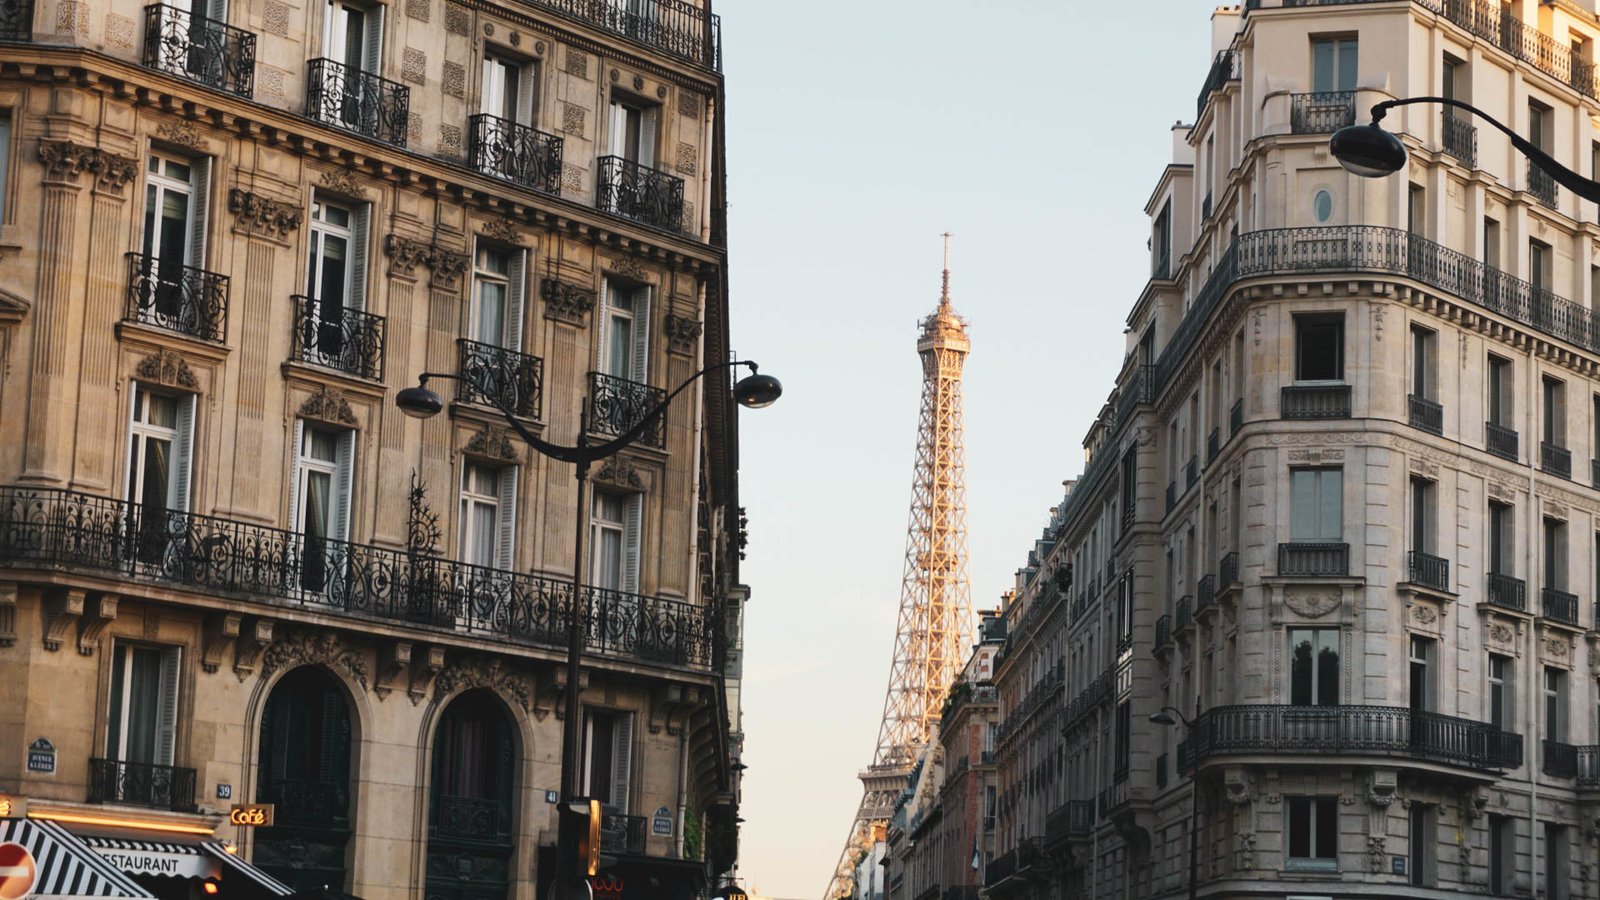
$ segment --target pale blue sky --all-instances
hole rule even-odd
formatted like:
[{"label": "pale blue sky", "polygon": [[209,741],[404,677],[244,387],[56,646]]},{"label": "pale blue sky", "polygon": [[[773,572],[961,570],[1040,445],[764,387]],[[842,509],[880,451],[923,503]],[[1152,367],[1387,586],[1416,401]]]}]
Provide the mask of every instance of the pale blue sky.
[{"label": "pale blue sky", "polygon": [[1209,3],[1204,0],[995,0],[972,2],[719,0],[727,79],[733,347],[784,381],[787,393],[777,406],[742,416],[742,494],[750,519],[750,553],[742,574],[753,590],[746,629],[746,785],[740,874],[748,887],[776,897],[821,898],[862,792],[855,772],[870,762],[883,703],[900,588],[919,401],[916,321],[934,309],[939,291],[940,231],[954,231],[952,294],[973,335],[965,391],[971,580],[975,607],[994,606],[1062,494],[1061,481],[1082,471],[1082,437],[1105,397],[1124,350],[1123,321],[1148,277],[1146,200],[1170,154],[1172,122],[1190,119],[1209,60]]}]

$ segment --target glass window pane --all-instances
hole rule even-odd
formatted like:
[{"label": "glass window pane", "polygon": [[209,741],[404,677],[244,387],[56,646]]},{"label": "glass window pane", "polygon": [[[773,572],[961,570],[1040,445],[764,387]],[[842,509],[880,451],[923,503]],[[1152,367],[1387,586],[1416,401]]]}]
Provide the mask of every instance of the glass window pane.
[{"label": "glass window pane", "polygon": [[1337,802],[1333,797],[1315,799],[1316,815],[1316,857],[1323,859],[1336,859],[1338,830],[1337,815]]},{"label": "glass window pane", "polygon": [[504,334],[504,321],[506,305],[507,285],[503,282],[483,280],[479,282],[477,320],[477,329],[473,339],[479,342],[496,346],[501,345]]},{"label": "glass window pane", "polygon": [[1351,91],[1355,89],[1358,66],[1358,43],[1354,40],[1345,40],[1338,42],[1338,81],[1336,90],[1343,91]]},{"label": "glass window pane", "polygon": [[1289,857],[1294,858],[1310,858],[1312,854],[1310,802],[1310,798],[1288,798],[1289,816],[1288,830],[1289,834]]},{"label": "glass window pane", "polygon": [[1319,641],[1317,673],[1317,704],[1325,706],[1339,705],[1340,699],[1340,674],[1337,630],[1331,629],[1318,630]]},{"label": "glass window pane", "polygon": [[306,536],[318,538],[327,537],[331,529],[330,512],[331,477],[328,473],[318,472],[307,472],[305,487],[305,508],[302,525],[302,531]]},{"label": "glass window pane", "polygon": [[1318,485],[1318,528],[1316,538],[1323,540],[1337,540],[1342,534],[1342,470],[1322,470],[1316,472]]},{"label": "glass window pane", "polygon": [[1312,43],[1313,51],[1313,85],[1312,90],[1316,92],[1325,92],[1334,90],[1334,59],[1335,45],[1330,41],[1316,41]]},{"label": "glass window pane", "polygon": [[1292,630],[1290,634],[1291,674],[1290,704],[1303,706],[1312,704],[1314,678],[1312,632],[1308,630]]},{"label": "glass window pane", "polygon": [[1293,470],[1291,474],[1291,540],[1312,540],[1316,530],[1316,519],[1315,510],[1316,490],[1315,473],[1310,470]]}]

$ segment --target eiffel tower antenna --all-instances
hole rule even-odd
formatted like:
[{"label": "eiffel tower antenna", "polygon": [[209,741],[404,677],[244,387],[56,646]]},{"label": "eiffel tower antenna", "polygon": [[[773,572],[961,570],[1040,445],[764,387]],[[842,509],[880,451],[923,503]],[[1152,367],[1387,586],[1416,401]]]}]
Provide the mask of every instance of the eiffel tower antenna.
[{"label": "eiffel tower antenna", "polygon": [[971,638],[971,606],[966,549],[964,447],[961,399],[962,370],[970,345],[966,321],[954,312],[950,296],[950,233],[944,237],[944,264],[941,293],[936,312],[921,320],[917,350],[922,362],[923,380],[905,563],[895,644],[879,737],[872,764],[859,774],[865,791],[825,900],[839,900],[854,894],[856,867],[879,839],[922,747],[936,739],[940,713],[949,689],[964,660]]}]

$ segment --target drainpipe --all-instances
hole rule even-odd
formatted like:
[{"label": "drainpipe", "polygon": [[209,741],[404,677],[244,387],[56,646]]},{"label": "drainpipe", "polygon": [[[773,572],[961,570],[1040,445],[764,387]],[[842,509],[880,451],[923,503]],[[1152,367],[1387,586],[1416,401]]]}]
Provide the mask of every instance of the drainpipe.
[{"label": "drainpipe", "polygon": [[677,823],[675,842],[675,856],[681,860],[684,856],[685,827],[687,807],[688,758],[687,741],[687,727],[679,729],[679,752],[680,758],[676,815]]},{"label": "drainpipe", "polygon": [[[1530,724],[1533,732],[1527,760],[1530,789],[1530,807],[1528,817],[1530,825],[1530,896],[1539,896],[1542,881],[1539,877],[1542,862],[1538,831],[1538,779],[1541,765],[1542,705],[1538,702],[1542,670],[1538,663],[1537,624],[1528,628],[1527,641]],[[1538,436],[1537,426],[1538,396],[1534,349],[1530,342],[1528,350],[1528,408],[1525,419],[1529,424],[1530,445],[1527,468],[1530,524],[1527,551],[1529,582],[1538,570],[1539,527],[1541,523],[1535,487],[1534,439]]]}]

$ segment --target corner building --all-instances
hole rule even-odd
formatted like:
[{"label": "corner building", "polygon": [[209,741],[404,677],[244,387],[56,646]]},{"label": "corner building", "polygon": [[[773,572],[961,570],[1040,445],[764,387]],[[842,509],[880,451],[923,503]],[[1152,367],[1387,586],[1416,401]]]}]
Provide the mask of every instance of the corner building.
[{"label": "corner building", "polygon": [[[991,898],[1184,896],[1192,838],[1200,897],[1582,897],[1599,890],[1596,597],[1600,584],[1600,261],[1596,207],[1556,187],[1483,122],[1431,104],[1393,110],[1385,122],[1409,147],[1409,167],[1390,179],[1349,177],[1326,152],[1329,135],[1385,99],[1439,94],[1474,103],[1570,167],[1589,174],[1600,157],[1594,4],[1559,2],[1336,2],[1263,0],[1214,12],[1212,65],[1199,91],[1195,122],[1175,129],[1173,159],[1150,193],[1152,276],[1127,317],[1127,357],[1085,443],[1087,464],[1021,569],[1005,656],[995,669],[1001,707],[998,841],[985,873]],[[1050,702],[1063,703],[1062,728],[1039,730],[1031,723]],[[1148,718],[1173,706],[1171,727]]]},{"label": "corner building", "polygon": [[[14,801],[0,835],[58,842],[70,863],[101,874],[109,896],[189,897],[196,885],[141,869],[104,870],[105,853],[139,845],[194,877],[221,872],[223,894],[323,887],[367,898],[534,900],[553,877],[565,657],[576,519],[587,532],[590,593],[577,605],[586,644],[581,730],[583,791],[604,801],[606,867],[592,885],[605,900],[694,897],[734,864],[737,836],[742,519],[737,498],[737,428],[726,369],[679,396],[659,427],[593,473],[592,506],[578,511],[572,467],[534,454],[506,426],[497,406],[552,443],[615,437],[702,365],[730,359],[719,32],[708,1],[235,0],[177,6],[104,0],[23,0],[0,9],[0,432],[0,791]],[[422,422],[401,415],[393,396],[427,370],[461,378],[429,384],[446,396],[446,413]],[[269,827],[234,827],[228,808],[253,801],[276,806]],[[232,844],[226,863],[196,858],[211,840]]]}]

